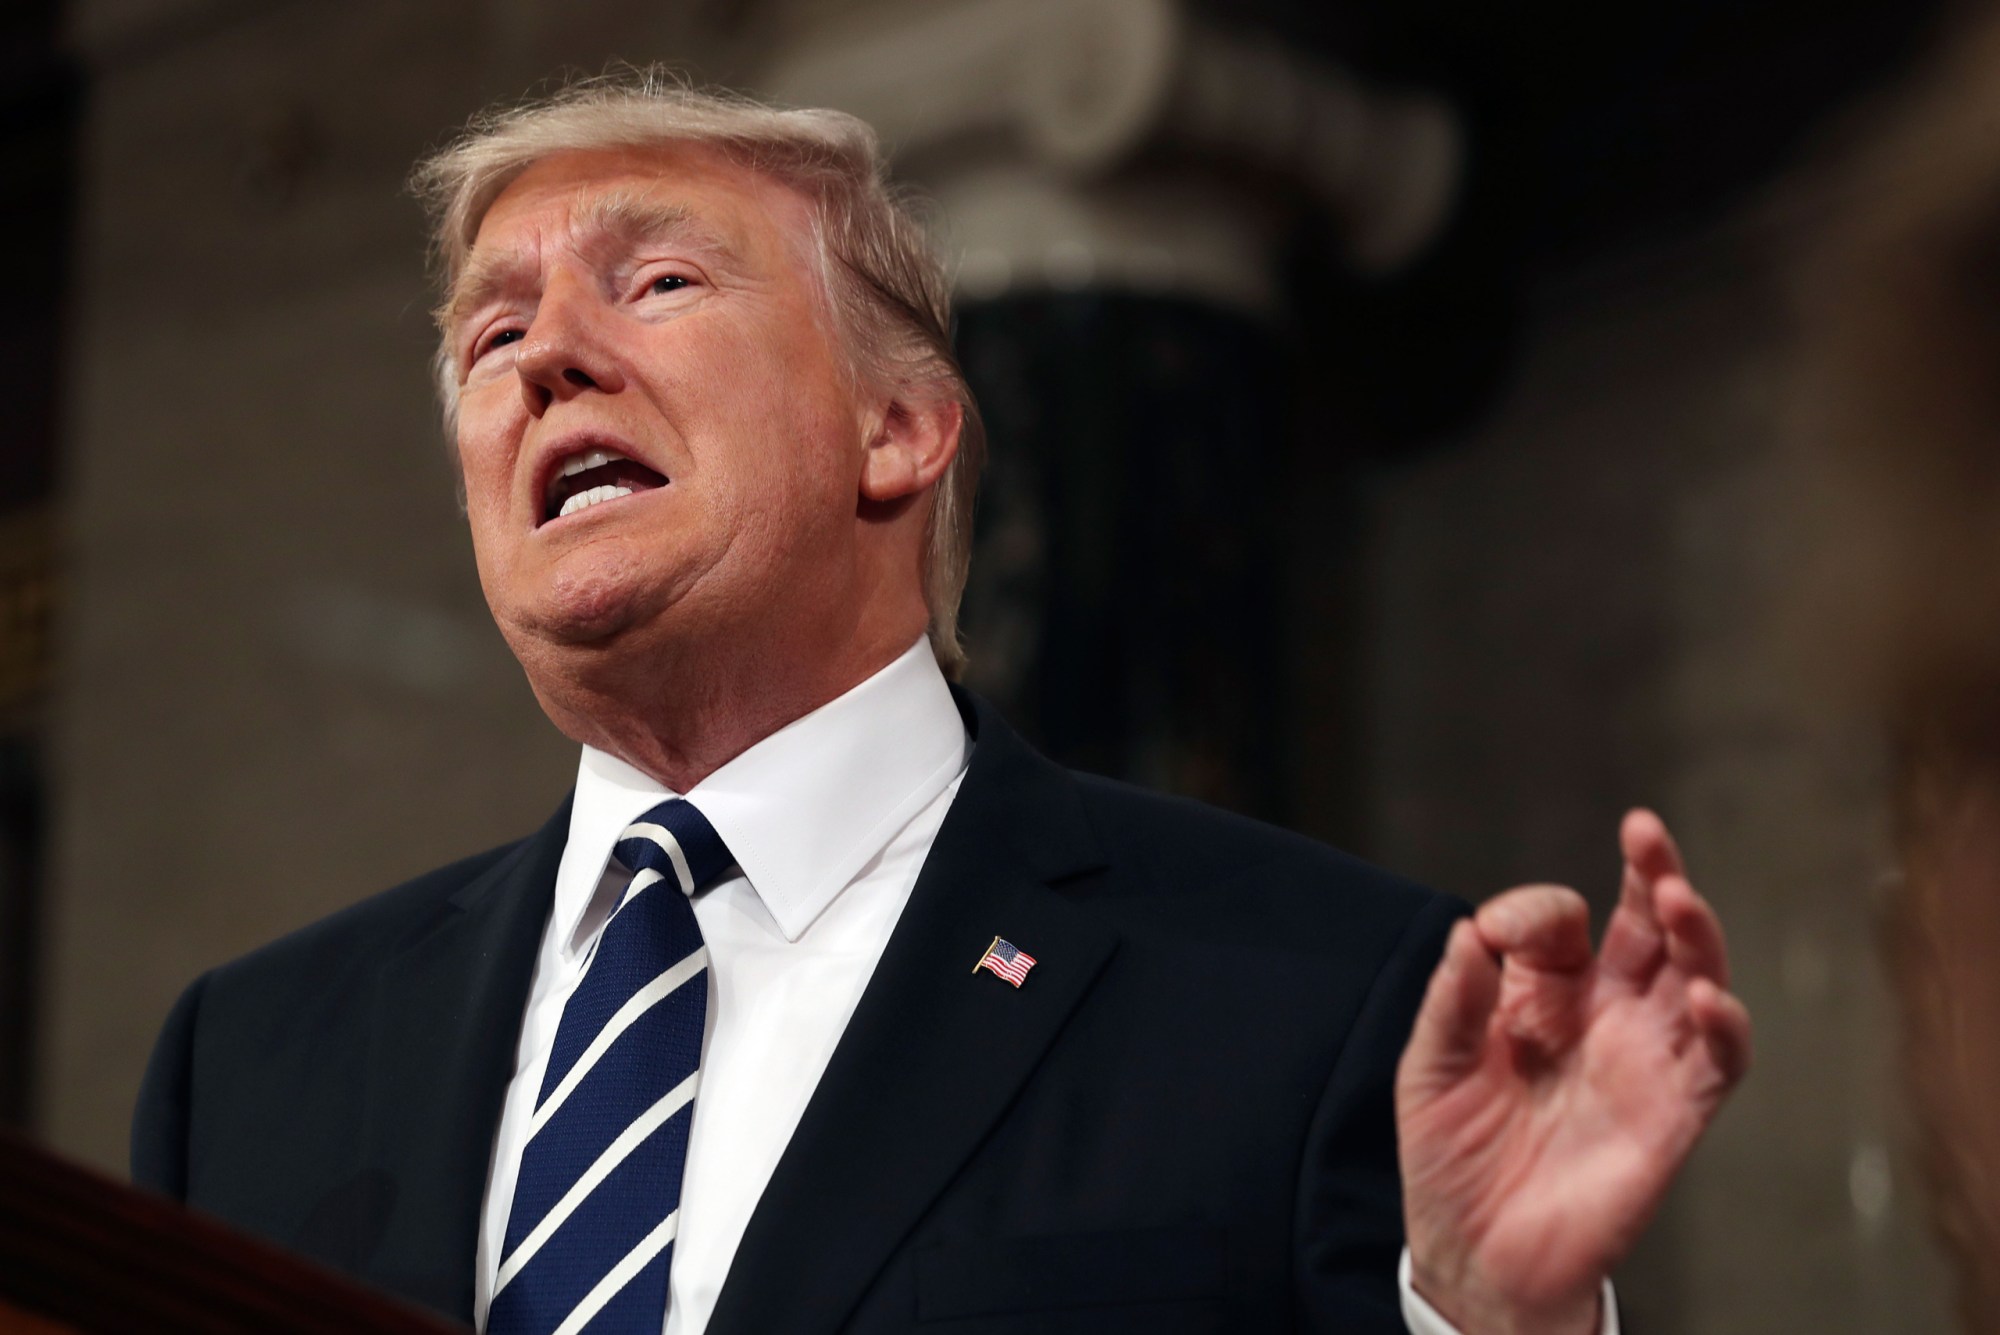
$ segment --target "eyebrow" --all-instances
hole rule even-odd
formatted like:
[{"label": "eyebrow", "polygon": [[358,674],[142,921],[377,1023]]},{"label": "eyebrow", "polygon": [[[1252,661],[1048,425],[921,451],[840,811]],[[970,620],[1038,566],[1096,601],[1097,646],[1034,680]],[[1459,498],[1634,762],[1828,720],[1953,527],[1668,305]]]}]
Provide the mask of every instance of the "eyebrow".
[{"label": "eyebrow", "polygon": [[[687,207],[636,198],[624,192],[611,192],[591,198],[576,211],[571,226],[584,250],[627,249],[643,243],[674,243],[725,261],[734,259],[734,250]],[[453,330],[465,316],[531,275],[536,267],[516,254],[475,254],[468,260],[443,309],[444,328]]]}]

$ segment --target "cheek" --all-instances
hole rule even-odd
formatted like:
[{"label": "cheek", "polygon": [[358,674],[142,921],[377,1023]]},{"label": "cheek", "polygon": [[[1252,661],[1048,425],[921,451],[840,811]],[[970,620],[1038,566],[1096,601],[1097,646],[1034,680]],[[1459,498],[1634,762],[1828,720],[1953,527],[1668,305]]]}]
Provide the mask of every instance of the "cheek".
[{"label": "cheek", "polygon": [[841,535],[853,527],[857,481],[850,459],[853,428],[823,404],[801,395],[762,405],[766,447],[748,462],[756,473],[746,491],[754,491],[762,501],[742,518],[761,533],[766,547],[785,552],[807,549],[826,551],[837,546]]},{"label": "cheek", "polygon": [[507,539],[512,518],[510,470],[493,441],[479,437],[463,419],[456,446],[465,514],[477,569],[490,597],[493,592],[491,582],[508,563],[510,547]]},{"label": "cheek", "polygon": [[814,522],[814,516],[850,516],[860,476],[855,403],[843,382],[816,352],[783,340],[746,338],[712,343],[703,358],[685,363],[694,374],[682,378],[681,397],[691,426],[697,421],[708,425],[708,458],[701,461],[726,481],[718,497],[735,512],[732,517],[746,529],[762,529],[780,521],[791,528]]},{"label": "cheek", "polygon": [[514,451],[511,434],[489,407],[470,396],[461,404],[455,447],[469,511],[475,511],[488,506],[504,506],[512,476]]},{"label": "cheek", "polygon": [[479,458],[461,455],[461,487],[466,518],[470,528],[476,554],[483,562],[493,555],[509,511],[504,483]]}]

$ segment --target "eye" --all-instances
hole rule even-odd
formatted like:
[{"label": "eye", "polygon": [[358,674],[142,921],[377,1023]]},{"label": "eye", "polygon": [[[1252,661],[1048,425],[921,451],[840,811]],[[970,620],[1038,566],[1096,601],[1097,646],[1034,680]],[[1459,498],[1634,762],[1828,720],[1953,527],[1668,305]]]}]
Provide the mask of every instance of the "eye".
[{"label": "eye", "polygon": [[690,285],[688,280],[681,275],[665,274],[652,279],[647,288],[648,295],[662,295],[686,288]]},{"label": "eye", "polygon": [[471,361],[476,362],[486,354],[503,346],[517,342],[525,335],[521,328],[502,328],[477,341],[471,350]]}]

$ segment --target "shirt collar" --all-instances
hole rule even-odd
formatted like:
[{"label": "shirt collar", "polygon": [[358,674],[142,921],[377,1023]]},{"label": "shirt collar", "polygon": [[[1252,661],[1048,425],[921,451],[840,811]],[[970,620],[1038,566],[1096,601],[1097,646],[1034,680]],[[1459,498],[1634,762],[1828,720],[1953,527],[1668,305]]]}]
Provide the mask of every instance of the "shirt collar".
[{"label": "shirt collar", "polygon": [[[905,654],[851,690],[764,738],[713,772],[686,794],[721,837],[755,893],[787,940],[795,942],[905,825],[944,790],[965,767],[970,743],[962,721],[927,642],[921,640]],[[587,944],[575,939],[584,924],[619,832],[640,815],[674,793],[618,758],[585,746],[579,767],[568,838],[557,878],[553,919],[568,952]]]}]

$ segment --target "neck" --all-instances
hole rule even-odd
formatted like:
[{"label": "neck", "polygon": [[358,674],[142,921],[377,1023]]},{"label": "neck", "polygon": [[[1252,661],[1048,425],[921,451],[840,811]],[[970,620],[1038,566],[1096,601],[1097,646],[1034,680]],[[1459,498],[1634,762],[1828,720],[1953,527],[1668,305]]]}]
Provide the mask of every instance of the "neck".
[{"label": "neck", "polygon": [[744,750],[862,683],[907,651],[921,630],[853,638],[832,656],[776,654],[732,655],[727,663],[698,646],[672,646],[636,656],[613,648],[564,650],[564,671],[546,674],[529,671],[530,681],[547,715],[568,738],[616,756],[674,792],[684,793]]}]

